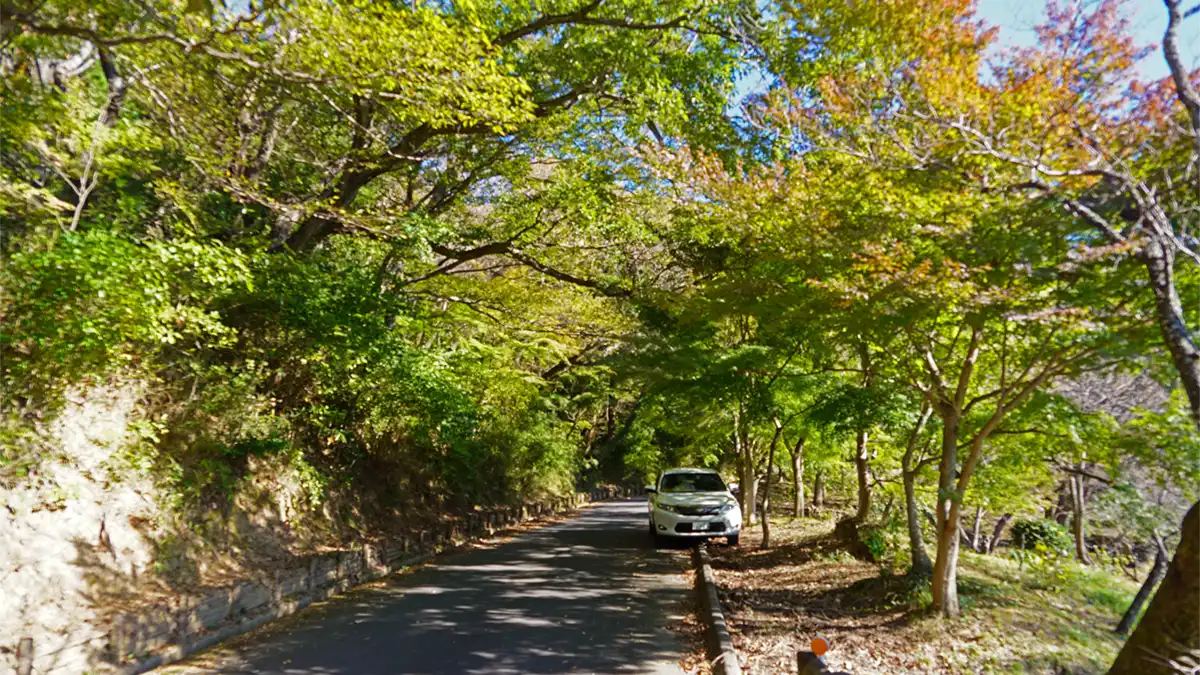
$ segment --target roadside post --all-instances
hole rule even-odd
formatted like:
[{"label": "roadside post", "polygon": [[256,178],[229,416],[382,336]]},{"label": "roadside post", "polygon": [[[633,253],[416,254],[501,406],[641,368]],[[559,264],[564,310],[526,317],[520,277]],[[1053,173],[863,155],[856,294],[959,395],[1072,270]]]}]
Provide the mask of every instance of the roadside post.
[{"label": "roadside post", "polygon": [[797,651],[798,675],[849,675],[848,673],[831,671],[824,662],[823,657],[830,647],[830,641],[823,636],[819,635],[810,640],[810,651]]}]

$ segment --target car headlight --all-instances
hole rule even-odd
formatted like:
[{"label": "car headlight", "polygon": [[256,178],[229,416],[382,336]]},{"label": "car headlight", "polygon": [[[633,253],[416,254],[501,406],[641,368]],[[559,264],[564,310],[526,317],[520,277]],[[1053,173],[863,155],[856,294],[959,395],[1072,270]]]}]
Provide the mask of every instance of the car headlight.
[{"label": "car headlight", "polygon": [[674,513],[680,513],[679,509],[675,506],[670,504],[656,504],[656,507],[661,510]]},{"label": "car headlight", "polygon": [[726,513],[736,508],[736,502],[728,502],[721,506],[718,513]]}]

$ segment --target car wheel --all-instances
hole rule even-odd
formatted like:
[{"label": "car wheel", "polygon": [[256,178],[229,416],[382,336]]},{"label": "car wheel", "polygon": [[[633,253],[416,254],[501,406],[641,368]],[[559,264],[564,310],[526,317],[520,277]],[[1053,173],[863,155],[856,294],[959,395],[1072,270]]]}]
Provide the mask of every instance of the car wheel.
[{"label": "car wheel", "polygon": [[740,534],[741,533],[727,536],[727,544],[730,546],[738,546],[739,542]]}]

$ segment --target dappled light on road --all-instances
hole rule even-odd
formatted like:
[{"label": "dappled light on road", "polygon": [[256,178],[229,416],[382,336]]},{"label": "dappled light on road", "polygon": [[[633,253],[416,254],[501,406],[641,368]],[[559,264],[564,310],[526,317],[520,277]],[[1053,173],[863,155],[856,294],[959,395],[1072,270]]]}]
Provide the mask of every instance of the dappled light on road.
[{"label": "dappled light on road", "polygon": [[397,576],[305,613],[282,628],[251,636],[222,651],[199,658],[168,673],[198,672],[341,675],[559,673],[679,673],[685,648],[668,627],[679,619],[687,593],[680,566],[681,551],[654,551],[645,530],[645,505],[639,499],[590,507],[578,517],[524,534],[503,545],[466,551],[407,575]]}]

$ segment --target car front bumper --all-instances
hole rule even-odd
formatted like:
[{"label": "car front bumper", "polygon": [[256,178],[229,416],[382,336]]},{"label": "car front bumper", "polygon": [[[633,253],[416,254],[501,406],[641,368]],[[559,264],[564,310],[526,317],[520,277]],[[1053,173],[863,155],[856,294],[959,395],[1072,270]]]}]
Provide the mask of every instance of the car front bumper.
[{"label": "car front bumper", "polygon": [[722,514],[691,516],[674,513],[655,508],[651,513],[651,519],[656,533],[661,536],[668,537],[696,538],[729,536],[738,534],[741,526],[741,515],[736,509]]}]

